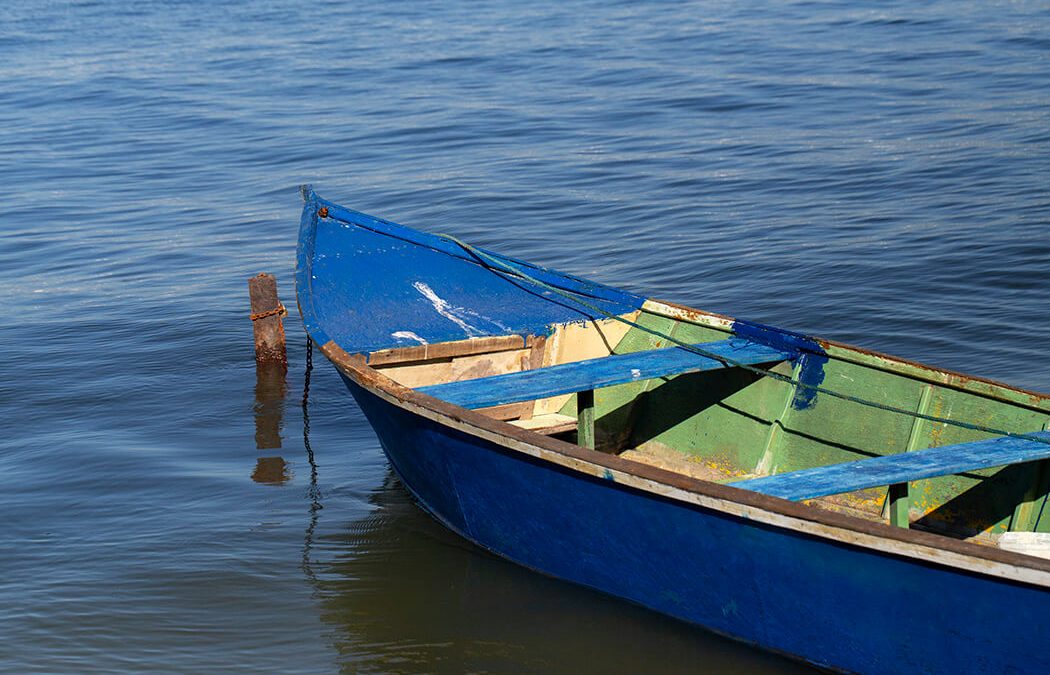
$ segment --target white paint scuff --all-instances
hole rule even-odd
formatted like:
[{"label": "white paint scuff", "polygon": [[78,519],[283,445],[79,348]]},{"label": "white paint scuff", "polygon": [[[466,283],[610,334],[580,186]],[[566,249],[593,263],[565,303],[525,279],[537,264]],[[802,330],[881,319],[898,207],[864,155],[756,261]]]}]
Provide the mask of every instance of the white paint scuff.
[{"label": "white paint scuff", "polygon": [[406,339],[417,341],[419,344],[424,345],[428,344],[426,340],[422,338],[412,331],[399,331],[391,333],[392,337],[399,340]]},{"label": "white paint scuff", "polygon": [[441,298],[425,283],[420,281],[413,282],[413,287],[429,301],[433,307],[440,315],[458,325],[465,333],[469,337],[476,337],[485,335],[484,332],[467,323],[467,322],[455,313],[462,310],[453,307],[447,301]]}]

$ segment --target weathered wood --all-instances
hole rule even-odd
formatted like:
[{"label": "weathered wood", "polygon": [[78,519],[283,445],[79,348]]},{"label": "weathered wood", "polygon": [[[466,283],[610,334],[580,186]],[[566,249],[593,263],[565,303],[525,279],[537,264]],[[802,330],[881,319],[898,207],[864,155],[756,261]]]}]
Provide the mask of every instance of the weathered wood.
[{"label": "weathered wood", "polygon": [[[546,337],[542,336],[538,336],[533,339],[531,344],[528,358],[522,360],[522,371],[529,370],[534,370],[543,367],[546,343]],[[522,408],[521,412],[520,419],[524,420],[531,419],[535,413],[538,404],[534,401],[528,401],[521,404]]]},{"label": "weathered wood", "polygon": [[543,367],[547,338],[544,336],[536,336],[530,339],[530,356],[528,369],[533,370]]},{"label": "weathered wood", "polygon": [[[884,502],[883,515],[891,525],[906,528],[910,526],[909,520],[910,498],[908,482],[888,485],[886,497]],[[913,419],[906,446],[906,451],[911,452],[922,449],[924,419],[918,416]],[[923,385],[916,408],[916,412],[921,415],[929,414],[929,408],[933,395],[934,387],[928,383]]]},{"label": "weathered wood", "polygon": [[[536,367],[545,367],[614,355],[616,347],[630,330],[630,325],[611,319],[600,319],[581,323],[571,323],[555,326],[553,333],[546,338],[541,363]],[[542,399],[535,403],[534,415],[555,413],[561,410],[571,397],[571,393]],[[624,317],[630,321],[638,320],[638,312],[633,312]]]},{"label": "weathered wood", "polygon": [[[877,487],[1050,458],[1050,444],[1012,437],[998,437],[990,439],[921,450],[790,472],[773,476],[734,482],[733,486],[795,501]],[[1030,435],[1050,441],[1050,432],[1042,431]]]},{"label": "weathered wood", "polygon": [[377,366],[417,362],[505,351],[525,349],[532,346],[533,338],[524,338],[519,335],[510,335],[467,339],[456,341],[379,350],[368,354],[368,364],[373,367]]},{"label": "weathered wood", "polygon": [[898,527],[909,528],[909,511],[910,505],[909,482],[890,484],[888,491],[887,499],[890,524]]},{"label": "weathered wood", "polygon": [[577,397],[577,443],[582,447],[595,449],[595,420],[594,389],[589,389],[578,392]]},{"label": "weathered wood", "polygon": [[[760,475],[767,474],[775,471],[777,464],[777,451],[784,441],[784,437],[787,432],[787,422],[794,407],[793,403],[798,392],[797,384],[786,388],[786,394],[781,411],[770,423],[763,453],[754,472]],[[799,380],[802,364],[797,362],[792,369],[792,377],[795,381]]]},{"label": "weathered wood", "polygon": [[[419,391],[454,404],[469,408],[479,408],[537,399],[637,381],[725,367],[720,361],[679,348],[667,348],[611,356],[557,365],[534,370],[424,387]],[[748,364],[770,363],[790,359],[792,354],[764,345],[738,339],[696,345],[705,351]]]},{"label": "weathered wood", "polygon": [[478,411],[487,416],[504,421],[511,420],[520,419],[522,410],[520,403],[502,405],[478,409]]},{"label": "weathered wood", "polygon": [[577,427],[577,418],[557,413],[548,413],[541,415],[535,415],[527,419],[520,419],[509,422],[518,428],[531,430],[541,434],[548,435],[558,434],[570,431],[575,431]]},{"label": "weathered wood", "polygon": [[423,361],[414,361],[376,366],[385,374],[401,384],[414,388],[515,372],[521,370],[521,358],[529,354],[527,349],[496,351]]},{"label": "weathered wood", "polygon": [[[1034,465],[1032,482],[1016,506],[1010,525],[1010,531],[1034,531],[1038,524],[1041,513],[1050,493],[1050,459],[1045,459]],[[1050,431],[1050,419],[1043,426],[1044,430]]]},{"label": "weathered wood", "polygon": [[278,297],[276,278],[270,274],[262,273],[248,280],[251,305],[251,317],[253,325],[256,361],[260,363],[277,363],[287,367],[287,359],[283,318],[286,312]]}]

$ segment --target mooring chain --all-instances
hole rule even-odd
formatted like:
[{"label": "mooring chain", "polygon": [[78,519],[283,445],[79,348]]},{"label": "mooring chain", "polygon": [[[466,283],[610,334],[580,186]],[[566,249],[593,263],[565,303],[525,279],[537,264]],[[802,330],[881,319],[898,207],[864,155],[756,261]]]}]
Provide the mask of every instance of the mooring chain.
[{"label": "mooring chain", "polygon": [[279,316],[283,318],[288,315],[287,309],[282,303],[278,303],[278,307],[273,309],[262,312],[250,314],[250,320],[254,322],[271,316]]},{"label": "mooring chain", "polygon": [[309,522],[305,534],[301,565],[303,570],[312,580],[317,580],[312,568],[311,554],[313,545],[314,533],[318,523],[319,511],[324,508],[321,499],[322,495],[318,485],[318,470],[313,449],[310,442],[310,425],[308,408],[310,383],[313,366],[313,344],[311,339],[307,336],[303,394],[301,404],[303,416],[303,441],[310,469],[310,485],[307,493],[310,499]]}]

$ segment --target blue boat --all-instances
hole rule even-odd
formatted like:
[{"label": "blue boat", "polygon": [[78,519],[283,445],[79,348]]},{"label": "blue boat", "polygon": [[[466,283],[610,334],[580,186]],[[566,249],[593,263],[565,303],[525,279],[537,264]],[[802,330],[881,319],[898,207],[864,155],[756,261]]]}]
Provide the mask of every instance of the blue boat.
[{"label": "blue boat", "polygon": [[310,338],[337,369],[375,431],[395,472],[420,505],[444,525],[484,549],[536,571],[587,586],[762,648],[832,670],[876,673],[1050,673],[1050,396],[829,341],[643,297],[474,247],[447,235],[425,233],[347,209],[304,189],[296,278],[299,311]]}]

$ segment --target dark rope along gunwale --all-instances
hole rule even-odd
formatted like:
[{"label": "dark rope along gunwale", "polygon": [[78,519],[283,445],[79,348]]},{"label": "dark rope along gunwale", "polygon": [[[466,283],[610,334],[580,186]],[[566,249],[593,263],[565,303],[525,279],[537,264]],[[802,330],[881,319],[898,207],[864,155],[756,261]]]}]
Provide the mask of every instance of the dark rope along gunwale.
[{"label": "dark rope along gunwale", "polygon": [[494,257],[450,235],[439,233],[435,235],[461,247],[481,262],[483,266],[496,272],[501,271],[492,268],[491,264],[495,264],[507,272],[545,289],[560,295],[602,315],[666,340],[681,348],[701,356],[715,360],[727,367],[736,367],[817,393],[821,393],[850,402],[890,412],[925,420],[998,435],[1034,441],[1050,446],[1050,440],[1029,434],[1012,432],[992,427],[926,414],[873,401],[804,382],[796,378],[737,361],[731,358],[702,349],[673,337],[667,334],[614,314],[594,304],[581,299],[575,294],[531,277],[524,271]]},{"label": "dark rope along gunwale", "polygon": [[[794,377],[740,362],[728,357],[708,351],[658,330],[650,328],[610,312],[595,304],[581,298],[581,294],[566,290],[545,282],[530,275],[522,269],[473,246],[452,235],[434,232],[433,235],[460,247],[483,267],[495,273],[509,275],[556,294],[601,315],[670,342],[676,346],[703,357],[716,360],[726,367],[735,367],[815,393],[819,393],[860,405],[923,420],[991,434],[1036,442],[1050,446],[1050,439],[1026,433],[1018,433],[984,425],[956,420],[889,405],[804,382]],[[321,217],[328,217],[375,232],[381,232],[327,212]]]}]

